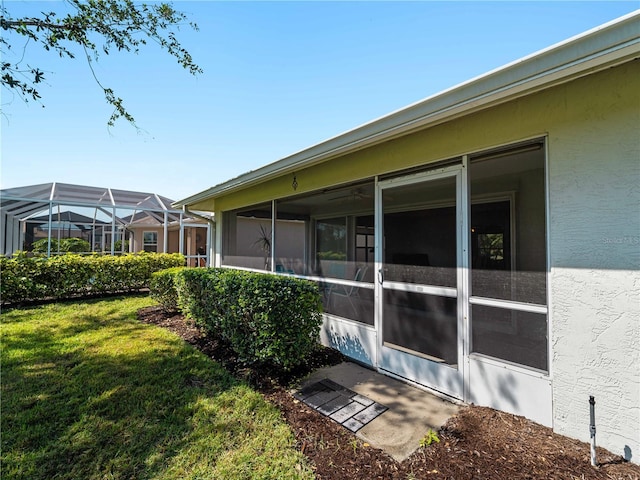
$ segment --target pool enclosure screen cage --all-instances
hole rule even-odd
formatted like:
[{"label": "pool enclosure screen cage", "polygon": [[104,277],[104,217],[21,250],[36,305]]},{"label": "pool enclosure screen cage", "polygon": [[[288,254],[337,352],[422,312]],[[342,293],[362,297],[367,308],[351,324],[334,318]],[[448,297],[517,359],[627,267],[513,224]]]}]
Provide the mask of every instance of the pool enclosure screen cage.
[{"label": "pool enclosure screen cage", "polygon": [[[170,253],[179,252],[191,257],[198,265],[209,264],[213,219],[204,215],[172,209],[172,200],[157,194],[52,182],[48,183],[0,190],[0,253],[11,256],[15,251],[29,249],[35,239],[34,232],[38,231],[41,238],[48,238],[47,256],[55,254],[51,247],[62,238],[76,237],[86,239],[91,246],[90,251],[111,254],[143,250]],[[138,234],[136,244],[140,247],[134,250],[133,245],[125,246]],[[149,243],[150,238],[155,239],[155,243]]]}]

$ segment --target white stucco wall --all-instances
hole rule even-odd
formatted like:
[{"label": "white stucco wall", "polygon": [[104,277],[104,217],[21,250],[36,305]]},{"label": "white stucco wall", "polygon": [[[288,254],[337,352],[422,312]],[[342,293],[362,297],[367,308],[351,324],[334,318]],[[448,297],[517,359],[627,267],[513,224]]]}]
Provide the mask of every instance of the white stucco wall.
[{"label": "white stucco wall", "polygon": [[548,113],[556,120],[549,132],[550,264],[553,398],[554,402],[554,430],[558,433],[589,441],[589,395],[596,396],[597,443],[635,463],[640,463],[640,96],[638,86],[638,61],[626,67],[627,81],[612,84],[605,75],[599,75],[602,86],[591,84],[590,91],[567,90],[566,102]]}]

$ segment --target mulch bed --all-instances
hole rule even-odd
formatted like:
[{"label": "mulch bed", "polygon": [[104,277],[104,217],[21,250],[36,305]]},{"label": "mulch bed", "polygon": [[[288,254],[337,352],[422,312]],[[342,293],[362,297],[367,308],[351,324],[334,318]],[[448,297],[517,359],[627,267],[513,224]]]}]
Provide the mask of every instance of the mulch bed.
[{"label": "mulch bed", "polygon": [[290,385],[318,367],[338,364],[346,359],[339,352],[321,347],[297,369],[286,374],[264,365],[250,368],[238,362],[228,345],[218,339],[208,337],[178,314],[166,313],[158,307],[148,307],[137,312],[141,321],[169,329],[222,365],[232,373],[248,382],[279,408],[295,434],[299,448],[313,467],[317,478],[322,480],[359,479],[449,479],[453,480],[552,479],[599,479],[640,480],[640,466],[626,462],[621,457],[599,448],[598,453],[599,467],[591,467],[589,445],[554,433],[549,429],[524,418],[483,407],[472,406],[464,407],[459,414],[449,420],[438,433],[439,441],[420,448],[404,462],[399,463],[381,450],[371,447],[344,428],[293,398],[290,392]]}]

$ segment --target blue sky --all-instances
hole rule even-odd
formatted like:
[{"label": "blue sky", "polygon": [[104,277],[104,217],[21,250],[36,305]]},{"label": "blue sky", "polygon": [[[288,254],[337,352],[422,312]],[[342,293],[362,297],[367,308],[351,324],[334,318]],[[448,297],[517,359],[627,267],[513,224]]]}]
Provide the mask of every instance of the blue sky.
[{"label": "blue sky", "polygon": [[[3,88],[2,95],[0,187],[6,188],[54,181],[153,192],[178,200],[286,156],[469,79],[640,8],[640,0],[631,1],[513,2],[248,2],[178,1],[173,4],[199,25],[199,32],[182,29],[179,38],[205,72],[195,78],[154,45],[143,49],[139,55],[103,55],[94,67],[102,84],[114,88],[138,123],[140,133],[123,120],[110,130],[106,125],[111,112],[84,59],[64,60],[32,44],[27,46],[24,62],[47,71],[47,83],[41,88],[42,104],[24,102]],[[3,1],[12,15],[64,8],[62,2]],[[22,54],[22,44],[13,47]]]}]

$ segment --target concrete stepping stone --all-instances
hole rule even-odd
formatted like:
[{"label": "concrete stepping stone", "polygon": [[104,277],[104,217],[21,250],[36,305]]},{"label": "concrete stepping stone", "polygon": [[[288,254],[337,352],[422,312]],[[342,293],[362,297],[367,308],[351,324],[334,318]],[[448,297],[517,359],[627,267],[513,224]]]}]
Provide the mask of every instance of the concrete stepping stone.
[{"label": "concrete stepping stone", "polygon": [[325,378],[318,382],[308,385],[294,393],[294,397],[355,433],[387,410],[386,406],[380,404],[363,395],[357,393],[331,380]]}]

